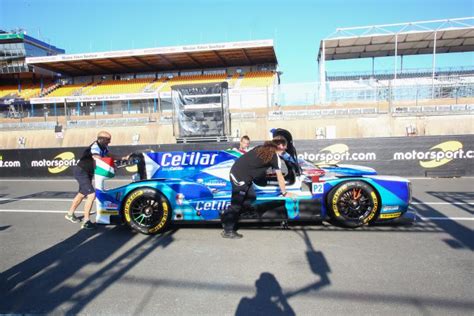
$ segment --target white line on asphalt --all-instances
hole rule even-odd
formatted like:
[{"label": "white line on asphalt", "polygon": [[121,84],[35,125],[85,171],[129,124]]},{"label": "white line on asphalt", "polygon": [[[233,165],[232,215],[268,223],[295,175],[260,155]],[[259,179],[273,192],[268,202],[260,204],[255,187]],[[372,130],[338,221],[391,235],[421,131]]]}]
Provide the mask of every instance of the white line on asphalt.
[{"label": "white line on asphalt", "polygon": [[[56,202],[67,202],[72,200],[72,198],[0,198],[0,201],[37,201]],[[453,203],[447,202],[413,202],[410,204],[415,205],[474,205],[474,202],[451,202]]]},{"label": "white line on asphalt", "polygon": [[[75,182],[75,179],[71,177],[72,178],[60,179],[19,179],[21,178],[13,179],[2,179],[2,181],[7,182]],[[132,182],[132,180],[130,179],[111,179],[113,180],[108,180],[108,182]]]},{"label": "white line on asphalt", "polygon": [[[22,213],[61,213],[65,214],[68,212],[65,210],[29,210],[23,209],[25,210],[16,209],[18,210],[10,209],[0,209],[0,212]],[[75,213],[84,213],[81,211],[75,211]]]},{"label": "white line on asphalt", "polygon": [[42,201],[55,202],[59,202],[72,201],[72,198],[67,199],[53,198],[0,198],[0,201]]},{"label": "white line on asphalt", "polygon": [[474,205],[474,202],[413,202],[409,204],[416,205]]},{"label": "white line on asphalt", "polygon": [[[64,210],[30,210],[22,209],[24,210],[18,209],[0,209],[0,214],[1,212],[8,213],[6,212],[13,213],[61,213],[65,214],[67,212]],[[418,218],[423,221],[430,220],[436,221],[441,220],[464,221],[474,221],[474,217],[423,217],[419,215],[417,215]],[[76,211],[76,213],[82,213],[84,212]]]},{"label": "white line on asphalt", "polygon": [[435,221],[453,220],[454,221],[474,221],[474,217],[423,217],[419,215],[417,215],[418,218],[424,221],[428,220]]}]

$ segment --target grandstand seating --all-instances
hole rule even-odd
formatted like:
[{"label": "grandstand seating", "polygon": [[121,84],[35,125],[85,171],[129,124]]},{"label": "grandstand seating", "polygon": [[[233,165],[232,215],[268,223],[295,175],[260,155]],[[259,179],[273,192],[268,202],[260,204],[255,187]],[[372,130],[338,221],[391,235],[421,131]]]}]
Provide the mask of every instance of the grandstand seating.
[{"label": "grandstand seating", "polygon": [[83,91],[82,95],[98,95],[117,94],[138,93],[142,93],[149,84],[153,82],[154,79],[150,78],[145,78],[143,79],[117,80],[107,80],[100,82],[89,89]]},{"label": "grandstand seating", "polygon": [[248,72],[244,74],[242,81],[240,85],[241,88],[258,87],[266,87],[273,86],[274,80],[275,80],[275,76],[274,72],[268,71],[260,71],[256,72]]},{"label": "grandstand seating", "polygon": [[[240,88],[265,87],[272,86],[276,75],[270,71],[260,71],[258,72],[250,72],[243,74],[235,73],[230,77],[225,74],[210,74],[200,75],[178,76],[170,78],[164,77],[157,79],[150,78],[123,80],[106,80],[97,82],[81,83],[65,85],[58,85],[51,83],[45,88],[42,93],[39,85],[35,85],[25,86],[22,91],[21,96],[26,98],[37,97],[59,97],[95,95],[123,94],[153,92],[167,92],[171,91],[171,86],[183,84],[195,84],[228,81],[230,88]],[[17,86],[4,86],[0,88],[0,97],[12,94],[19,95]]]},{"label": "grandstand seating", "polygon": [[41,92],[41,86],[37,85],[29,85],[25,87],[24,87],[19,94],[20,97],[24,99],[30,99],[28,98],[39,96],[39,95]]},{"label": "grandstand seating", "polygon": [[167,79],[166,77],[162,77],[152,82],[146,87],[145,88],[144,92],[154,92],[160,89],[161,87]]},{"label": "grandstand seating", "polygon": [[87,86],[89,84],[85,83],[81,83],[79,84],[65,85],[60,87],[57,89],[46,95],[46,97],[60,97],[71,96],[76,95],[81,93],[81,89]]},{"label": "grandstand seating", "polygon": [[206,83],[219,82],[226,81],[228,75],[224,74],[209,74],[205,75],[201,75],[181,76],[171,78],[167,81],[165,83],[158,92],[166,92],[171,91],[171,86],[175,85],[186,84],[195,84]]},{"label": "grandstand seating", "polygon": [[[28,83],[22,85],[21,92],[18,89],[18,85],[11,85],[0,87],[0,98],[9,96],[13,96],[21,98],[27,100],[31,98],[40,96],[41,92],[41,85],[39,84]],[[46,83],[44,86],[44,90],[50,89],[54,84],[50,83]]]},{"label": "grandstand seating", "polygon": [[6,86],[0,87],[0,98],[8,96],[12,94],[17,94],[18,92],[18,87],[16,84],[15,86],[9,85],[10,86]]},{"label": "grandstand seating", "polygon": [[241,85],[240,84],[241,81],[239,81],[240,77],[240,74],[238,73],[234,73],[230,79],[228,81],[230,89],[231,88],[237,88]]}]

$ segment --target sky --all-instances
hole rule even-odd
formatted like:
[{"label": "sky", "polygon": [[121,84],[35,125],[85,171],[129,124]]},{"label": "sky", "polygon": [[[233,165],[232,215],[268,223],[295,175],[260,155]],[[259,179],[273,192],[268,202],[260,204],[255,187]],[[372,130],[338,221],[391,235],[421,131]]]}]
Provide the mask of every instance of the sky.
[{"label": "sky", "polygon": [[[338,28],[468,17],[474,17],[474,0],[312,0],[119,0],[0,0],[0,28],[8,31],[19,28],[26,30],[27,34],[66,50],[66,54],[171,46],[268,39],[273,39],[283,83],[315,82],[319,79],[317,60],[320,41],[334,33]],[[360,59],[328,62],[326,68],[327,73],[372,71],[372,59]],[[437,55],[436,67],[474,67],[474,53]],[[404,57],[403,68],[432,68],[432,55]],[[375,71],[393,70],[395,61],[393,57],[375,60]]]}]

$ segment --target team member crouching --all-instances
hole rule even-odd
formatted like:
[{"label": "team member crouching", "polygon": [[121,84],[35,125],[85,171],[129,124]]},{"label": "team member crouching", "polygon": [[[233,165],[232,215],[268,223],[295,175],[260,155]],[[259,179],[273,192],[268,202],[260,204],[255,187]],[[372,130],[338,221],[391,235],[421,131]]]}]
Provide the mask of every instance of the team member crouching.
[{"label": "team member crouching", "polygon": [[230,180],[232,187],[231,205],[223,212],[221,219],[223,228],[222,237],[227,238],[235,239],[244,237],[237,232],[237,224],[243,207],[248,205],[255,200],[256,196],[253,186],[253,181],[266,177],[266,171],[270,166],[275,170],[279,186],[283,196],[287,196],[285,181],[281,171],[281,160],[279,156],[285,152],[287,146],[287,142],[285,138],[281,138],[266,142],[261,146],[256,147],[236,160],[230,171]]}]

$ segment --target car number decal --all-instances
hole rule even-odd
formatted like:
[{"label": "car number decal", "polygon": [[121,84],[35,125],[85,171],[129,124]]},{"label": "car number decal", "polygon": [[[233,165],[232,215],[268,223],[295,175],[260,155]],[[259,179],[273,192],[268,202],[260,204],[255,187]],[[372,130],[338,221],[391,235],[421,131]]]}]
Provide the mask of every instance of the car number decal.
[{"label": "car number decal", "polygon": [[322,183],[312,183],[312,193],[315,194],[320,194],[324,193],[324,184]]}]

